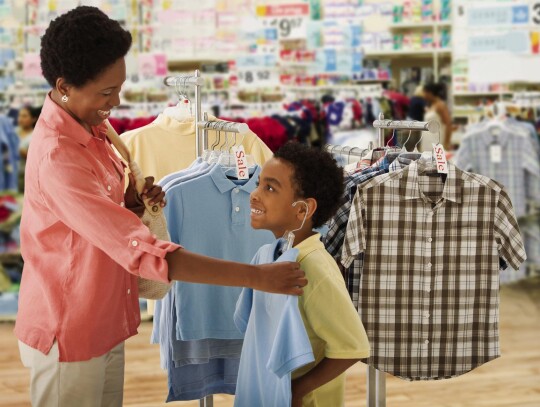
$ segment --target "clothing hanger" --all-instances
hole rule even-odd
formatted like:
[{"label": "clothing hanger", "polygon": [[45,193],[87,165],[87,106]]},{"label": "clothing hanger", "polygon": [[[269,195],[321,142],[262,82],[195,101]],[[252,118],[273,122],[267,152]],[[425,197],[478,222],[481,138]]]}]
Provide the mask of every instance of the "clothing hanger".
[{"label": "clothing hanger", "polygon": [[412,134],[412,129],[411,131],[410,129],[409,134],[407,139],[403,145],[401,151],[398,155],[397,157],[398,161],[401,158],[407,159],[415,161],[419,159],[421,156],[421,152],[420,154],[417,147],[421,139],[416,143],[412,152],[408,152],[406,148],[406,146]]},{"label": "clothing hanger", "polygon": [[306,208],[306,212],[303,220],[300,227],[289,232],[285,232],[284,236],[281,238],[285,240],[285,242],[283,248],[282,248],[284,253],[286,251],[293,247],[295,237],[294,232],[295,232],[302,229],[307,218],[309,208],[308,204],[304,201],[297,201],[292,204],[294,208],[298,202],[300,202],[304,204]]},{"label": "clothing hanger", "polygon": [[[179,103],[175,106],[164,108],[163,114],[168,117],[172,118],[180,122],[184,122],[192,119],[193,117],[191,109],[191,103],[187,95],[186,90],[186,85],[187,77],[177,77],[175,80],[175,89],[179,99]],[[183,86],[181,91],[179,88],[179,82],[183,79]]]}]

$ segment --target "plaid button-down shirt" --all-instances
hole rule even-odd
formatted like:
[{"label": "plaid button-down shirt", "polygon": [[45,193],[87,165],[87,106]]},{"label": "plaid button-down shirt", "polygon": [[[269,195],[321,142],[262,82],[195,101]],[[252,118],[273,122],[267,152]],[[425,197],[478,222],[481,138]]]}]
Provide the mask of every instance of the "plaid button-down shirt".
[{"label": "plaid button-down shirt", "polygon": [[372,179],[357,190],[352,206],[343,249],[342,262],[348,268],[359,253],[365,254],[360,284],[360,299],[359,312],[372,346],[372,356],[366,361],[378,369],[408,380],[440,379],[457,376],[499,356],[499,257],[516,270],[524,260],[525,251],[510,199],[501,185],[486,177],[461,171],[450,163],[445,184],[440,177],[424,175],[425,163],[419,161],[401,170]]},{"label": "plaid button-down shirt", "polygon": [[[498,136],[491,134],[489,129],[472,133],[463,139],[455,158],[455,164],[462,169],[486,176],[500,182],[506,189],[514,205],[516,214],[519,217],[526,215],[527,200],[540,202],[540,163],[538,155],[529,135],[520,133],[520,129],[513,126],[508,126],[503,128]],[[493,162],[490,152],[491,145],[500,145],[501,153],[500,162]]]},{"label": "plaid button-down shirt", "polygon": [[328,230],[323,239],[323,243],[326,249],[334,258],[342,271],[353,304],[357,309],[359,298],[359,284],[363,261],[363,257],[361,254],[355,258],[349,267],[343,268],[341,265],[341,257],[347,224],[351,208],[351,203],[358,186],[376,176],[384,174],[388,172],[388,162],[383,160],[378,168],[369,168],[359,173],[349,174],[345,175],[344,180],[344,201],[336,213],[327,224]]}]

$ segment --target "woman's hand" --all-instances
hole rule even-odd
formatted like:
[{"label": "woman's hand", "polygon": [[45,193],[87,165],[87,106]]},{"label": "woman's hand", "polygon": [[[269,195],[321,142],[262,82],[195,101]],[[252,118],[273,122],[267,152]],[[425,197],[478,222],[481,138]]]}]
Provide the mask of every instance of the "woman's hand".
[{"label": "woman's hand", "polygon": [[165,199],[165,194],[160,186],[154,184],[154,177],[145,177],[145,185],[141,197],[137,192],[135,178],[132,173],[129,173],[129,184],[124,197],[126,207],[136,214],[137,216],[142,217],[144,213],[145,208],[143,200],[148,198],[150,205],[158,204],[163,208],[166,204]]},{"label": "woman's hand", "polygon": [[305,272],[300,269],[299,263],[293,262],[280,262],[269,264],[257,265],[258,272],[253,274],[251,283],[249,286],[260,291],[293,295],[303,295],[302,287],[306,286],[308,282],[305,276]]}]

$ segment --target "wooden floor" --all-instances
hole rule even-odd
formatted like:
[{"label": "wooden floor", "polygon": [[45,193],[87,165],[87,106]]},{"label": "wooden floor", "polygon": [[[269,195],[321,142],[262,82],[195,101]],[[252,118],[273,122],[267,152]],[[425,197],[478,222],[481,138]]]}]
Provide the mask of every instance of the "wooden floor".
[{"label": "wooden floor", "polygon": [[[387,376],[387,407],[540,407],[540,280],[529,281],[511,287],[506,286],[501,289],[501,335],[502,357],[458,378],[441,381],[412,383]],[[152,323],[146,322],[141,326],[139,335],[129,340],[126,349],[125,406],[152,407],[170,405],[199,407],[198,401],[188,402],[163,403],[167,393],[166,384],[166,374],[160,370],[158,348],[148,344]],[[28,374],[19,361],[17,343],[12,333],[13,323],[0,323],[0,406],[21,407],[30,405],[28,394]],[[365,365],[358,364],[347,373],[346,407],[365,406]],[[233,396],[215,395],[214,407],[233,407]]]}]

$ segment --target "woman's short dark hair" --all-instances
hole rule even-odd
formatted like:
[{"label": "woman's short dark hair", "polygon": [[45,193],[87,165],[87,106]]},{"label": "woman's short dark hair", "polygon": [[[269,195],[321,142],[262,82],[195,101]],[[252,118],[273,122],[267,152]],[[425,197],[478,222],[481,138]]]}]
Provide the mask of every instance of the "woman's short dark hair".
[{"label": "woman's short dark hair", "polygon": [[111,19],[98,8],[86,6],[80,6],[54,19],[50,24],[41,40],[41,66],[44,77],[53,88],[58,78],[63,77],[70,84],[79,87],[94,79],[109,66],[127,54],[132,42],[131,34],[122,28],[118,22]]}]

